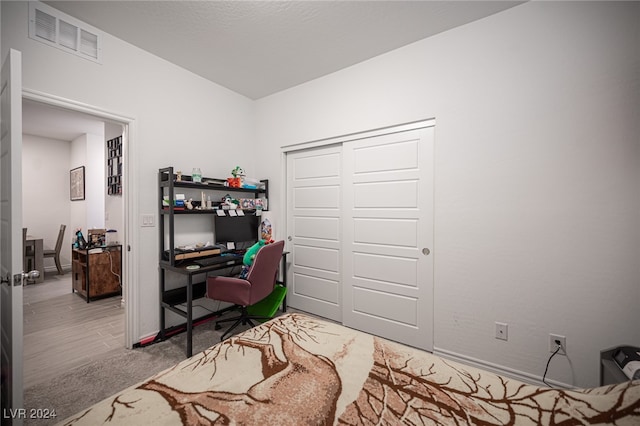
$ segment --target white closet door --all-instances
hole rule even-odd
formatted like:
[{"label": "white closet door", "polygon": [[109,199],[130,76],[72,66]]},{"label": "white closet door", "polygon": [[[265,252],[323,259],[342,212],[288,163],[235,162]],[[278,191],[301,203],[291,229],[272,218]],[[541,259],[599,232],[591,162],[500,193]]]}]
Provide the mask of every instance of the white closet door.
[{"label": "white closet door", "polygon": [[347,326],[427,350],[433,350],[433,257],[430,252],[433,246],[433,127],[419,129],[374,137],[345,143],[343,147],[343,187],[344,223],[343,324]]},{"label": "white closet door", "polygon": [[337,321],[341,321],[342,312],[341,303],[341,178],[341,146],[333,146],[287,154],[287,231],[289,240],[288,247],[292,254],[292,261],[289,270],[287,303],[290,307]]}]

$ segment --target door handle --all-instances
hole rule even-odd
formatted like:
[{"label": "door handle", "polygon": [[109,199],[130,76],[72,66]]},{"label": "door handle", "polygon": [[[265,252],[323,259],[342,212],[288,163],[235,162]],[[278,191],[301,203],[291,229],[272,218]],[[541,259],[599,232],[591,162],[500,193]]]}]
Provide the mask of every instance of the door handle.
[{"label": "door handle", "polygon": [[24,279],[28,279],[33,280],[39,278],[40,274],[41,273],[37,270],[33,270],[27,273],[23,272],[22,274],[22,278]]},{"label": "door handle", "polygon": [[425,256],[427,256],[431,253],[430,252],[429,248],[424,248],[423,247],[422,252]]},{"label": "door handle", "polygon": [[290,236],[288,236],[287,239],[288,241],[292,241],[292,237]]}]

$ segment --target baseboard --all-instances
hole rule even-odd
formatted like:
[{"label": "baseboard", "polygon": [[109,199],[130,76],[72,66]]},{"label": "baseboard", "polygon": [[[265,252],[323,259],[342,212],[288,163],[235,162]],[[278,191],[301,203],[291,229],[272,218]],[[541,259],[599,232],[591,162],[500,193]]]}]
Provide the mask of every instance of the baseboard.
[{"label": "baseboard", "polygon": [[[43,267],[45,273],[52,272],[53,272],[57,273],[58,271],[56,266],[55,265],[53,266],[47,266]],[[70,264],[65,264],[61,265],[63,270],[65,273],[73,271],[72,270],[72,265]]]},{"label": "baseboard", "polygon": [[[433,353],[435,355],[458,362],[462,364],[469,365],[487,371],[520,381],[529,384],[546,387],[547,385],[542,381],[542,377],[496,364],[443,349],[435,348],[434,346]],[[568,384],[552,380],[546,379],[546,382],[550,384],[554,388],[573,389],[574,387]]]}]

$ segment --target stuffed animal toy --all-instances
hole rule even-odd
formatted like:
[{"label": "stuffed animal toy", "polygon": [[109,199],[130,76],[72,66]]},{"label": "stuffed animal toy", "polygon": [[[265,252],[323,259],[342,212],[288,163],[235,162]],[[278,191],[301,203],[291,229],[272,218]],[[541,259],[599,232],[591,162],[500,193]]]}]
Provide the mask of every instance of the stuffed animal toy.
[{"label": "stuffed animal toy", "polygon": [[240,278],[245,279],[247,276],[254,259],[258,252],[260,248],[266,244],[265,240],[260,240],[250,247],[245,253],[243,257],[243,266],[239,276]]},{"label": "stuffed animal toy", "polygon": [[265,240],[260,239],[257,243],[256,243],[249,248],[245,253],[243,259],[243,264],[246,266],[251,266],[256,255],[260,248],[266,244]]}]

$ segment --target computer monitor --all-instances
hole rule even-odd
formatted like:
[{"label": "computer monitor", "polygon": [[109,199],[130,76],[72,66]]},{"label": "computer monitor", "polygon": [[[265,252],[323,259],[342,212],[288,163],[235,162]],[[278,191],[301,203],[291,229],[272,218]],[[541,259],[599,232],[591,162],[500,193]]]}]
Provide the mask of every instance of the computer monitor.
[{"label": "computer monitor", "polygon": [[245,249],[256,243],[259,238],[259,218],[255,215],[231,216],[226,214],[223,216],[214,216],[214,226],[215,240],[217,244],[228,245],[228,243],[233,243],[236,249]]}]

